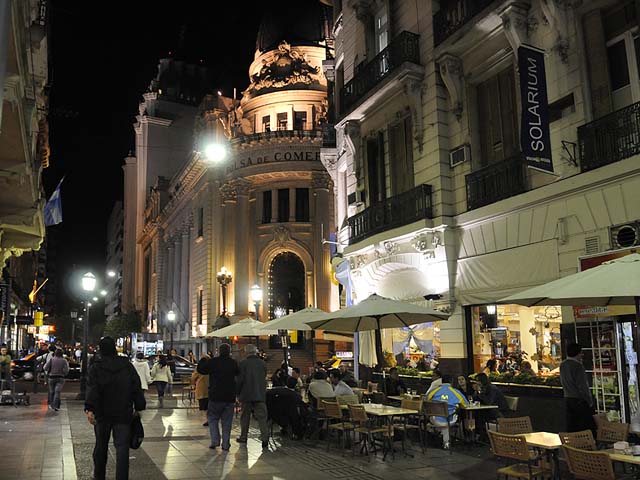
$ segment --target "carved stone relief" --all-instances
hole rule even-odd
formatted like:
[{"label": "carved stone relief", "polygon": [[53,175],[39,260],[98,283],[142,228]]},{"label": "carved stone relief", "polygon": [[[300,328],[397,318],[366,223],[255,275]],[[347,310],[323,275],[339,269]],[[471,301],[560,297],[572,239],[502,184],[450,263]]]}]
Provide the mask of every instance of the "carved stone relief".
[{"label": "carved stone relief", "polygon": [[277,225],[273,230],[273,238],[275,243],[281,247],[291,240],[290,234],[290,230],[286,226],[282,225]]},{"label": "carved stone relief", "polygon": [[459,58],[449,54],[445,54],[437,61],[442,78],[449,94],[451,106],[451,110],[459,120],[461,117],[463,109],[463,72],[462,63]]},{"label": "carved stone relief", "polygon": [[415,80],[408,80],[404,85],[405,94],[410,98],[410,109],[412,114],[412,118],[414,133],[414,139],[418,146],[419,151],[422,152],[424,147],[423,142],[424,135],[422,97],[422,82]]},{"label": "carved stone relief", "polygon": [[500,14],[507,39],[514,53],[516,53],[521,44],[526,42],[528,38],[530,26],[529,25],[528,12],[530,5],[518,2],[509,4]]}]

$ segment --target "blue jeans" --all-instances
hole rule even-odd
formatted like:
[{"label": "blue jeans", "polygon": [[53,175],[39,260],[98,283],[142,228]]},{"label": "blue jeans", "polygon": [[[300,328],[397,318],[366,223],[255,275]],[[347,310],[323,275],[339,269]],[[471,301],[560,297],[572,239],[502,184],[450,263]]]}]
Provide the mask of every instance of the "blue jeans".
[{"label": "blue jeans", "polygon": [[61,401],[60,396],[65,380],[63,377],[49,377],[48,384],[49,391],[48,398],[48,403],[51,407],[59,409]]},{"label": "blue jeans", "polygon": [[219,421],[222,425],[222,449],[230,449],[230,443],[231,431],[233,420],[235,402],[227,402],[213,401],[209,400],[207,413],[207,417],[209,424],[209,428],[212,446],[219,446],[221,443],[220,438]]}]

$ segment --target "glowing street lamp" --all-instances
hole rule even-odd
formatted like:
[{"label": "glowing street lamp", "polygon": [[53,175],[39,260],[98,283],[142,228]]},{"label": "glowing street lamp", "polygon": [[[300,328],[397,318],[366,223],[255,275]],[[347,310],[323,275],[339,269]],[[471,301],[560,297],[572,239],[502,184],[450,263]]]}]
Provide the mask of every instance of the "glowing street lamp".
[{"label": "glowing street lamp", "polygon": [[226,146],[220,143],[209,143],[204,149],[204,154],[205,158],[208,162],[216,164],[222,162],[226,158],[228,153]]},{"label": "glowing street lamp", "polygon": [[[89,327],[91,302],[86,302],[86,321],[83,322],[83,347],[81,361],[81,377],[80,390],[77,399],[82,400],[86,399],[87,370],[88,354],[88,347]],[[81,282],[82,289],[89,294],[94,291],[97,282],[95,275],[90,272],[88,272],[83,275]],[[96,297],[94,301],[98,301]]]},{"label": "glowing street lamp", "polygon": [[263,291],[258,284],[254,284],[250,289],[250,295],[251,299],[255,306],[256,316],[256,320],[260,322],[259,314],[260,306],[263,296]]},{"label": "glowing street lamp", "polygon": [[91,292],[95,289],[96,285],[96,277],[90,272],[88,272],[83,275],[82,280],[82,287],[84,291]]},{"label": "glowing street lamp", "polygon": [[107,293],[108,293],[106,289],[105,291],[104,289],[100,291],[100,295],[104,297],[106,297]]},{"label": "glowing street lamp", "polygon": [[171,336],[170,341],[170,351],[173,350],[174,332],[174,323],[176,319],[176,315],[174,311],[170,310],[167,314],[167,319],[170,323],[170,332]]},{"label": "glowing street lamp", "polygon": [[116,272],[112,270],[110,270],[107,272],[107,276],[110,278],[112,278],[116,277]]},{"label": "glowing street lamp", "polygon": [[216,279],[220,285],[222,290],[222,312],[221,316],[226,317],[227,313],[227,289],[228,285],[232,282],[232,275],[224,265],[217,274]]}]

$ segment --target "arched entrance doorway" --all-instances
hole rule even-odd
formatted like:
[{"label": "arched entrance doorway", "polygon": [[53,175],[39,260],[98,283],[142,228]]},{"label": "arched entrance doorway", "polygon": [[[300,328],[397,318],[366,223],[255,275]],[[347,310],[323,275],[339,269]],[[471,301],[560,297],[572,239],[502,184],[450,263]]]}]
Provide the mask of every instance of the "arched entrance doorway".
[{"label": "arched entrance doorway", "polygon": [[288,314],[305,308],[305,271],[303,262],[297,255],[291,252],[284,252],[279,254],[273,259],[269,268],[268,282],[269,288],[268,294],[269,308],[269,319],[275,318],[275,314],[276,308],[283,308]]}]

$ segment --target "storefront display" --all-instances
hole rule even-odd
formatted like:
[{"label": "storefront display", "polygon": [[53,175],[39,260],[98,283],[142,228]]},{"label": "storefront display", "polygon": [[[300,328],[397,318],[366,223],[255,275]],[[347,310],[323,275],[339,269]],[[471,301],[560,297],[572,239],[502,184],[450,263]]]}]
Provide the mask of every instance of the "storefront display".
[{"label": "storefront display", "polygon": [[560,307],[551,306],[525,307],[518,305],[489,305],[470,307],[473,339],[473,366],[475,373],[483,370],[488,360],[493,359],[497,361],[498,373],[519,375],[523,362],[529,362],[535,375],[544,380],[532,382],[537,384],[545,383],[545,377],[558,375],[561,358],[560,325],[562,324],[562,316]]}]

